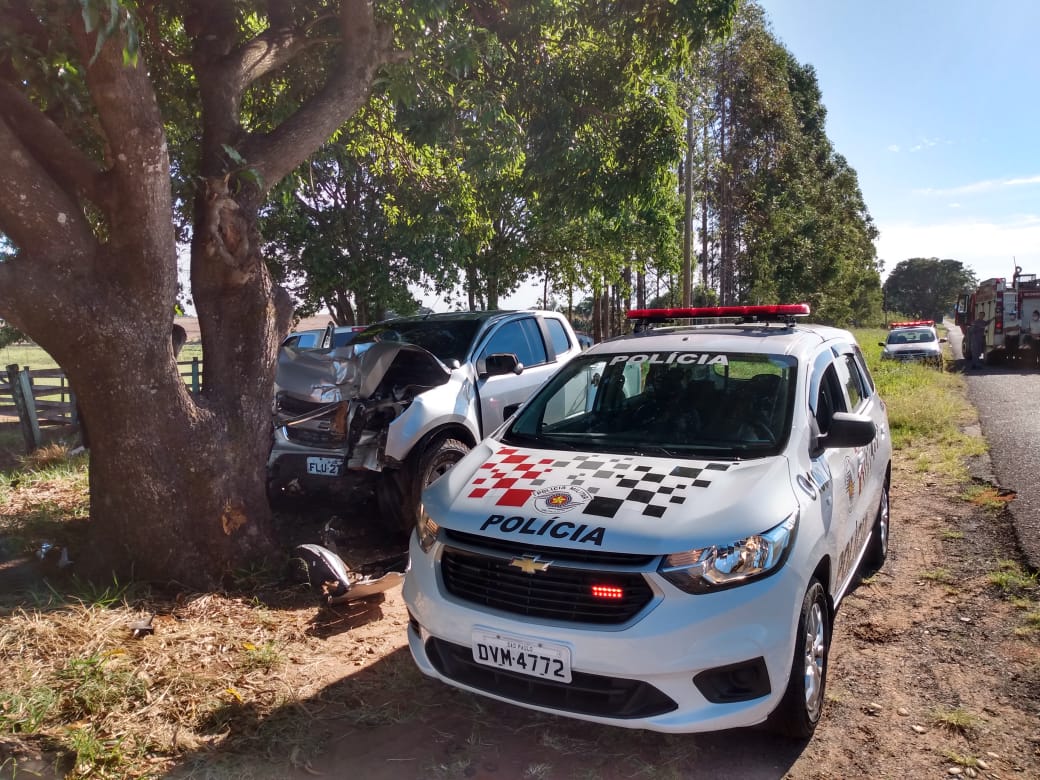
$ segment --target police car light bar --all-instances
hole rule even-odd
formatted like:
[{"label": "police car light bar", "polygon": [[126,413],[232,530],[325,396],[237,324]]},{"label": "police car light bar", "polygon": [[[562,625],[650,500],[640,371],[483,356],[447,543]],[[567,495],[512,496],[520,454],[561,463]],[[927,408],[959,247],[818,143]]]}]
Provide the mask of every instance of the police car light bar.
[{"label": "police car light bar", "polygon": [[752,319],[760,321],[779,320],[783,321],[793,317],[804,317],[810,314],[809,304],[795,304],[699,307],[689,307],[654,309],[634,309],[627,312],[628,319],[658,322],[673,319],[714,318],[739,318]]},{"label": "police car light bar", "polygon": [[894,322],[889,324],[889,328],[892,329],[906,327],[934,326],[934,320],[920,320],[916,321]]}]

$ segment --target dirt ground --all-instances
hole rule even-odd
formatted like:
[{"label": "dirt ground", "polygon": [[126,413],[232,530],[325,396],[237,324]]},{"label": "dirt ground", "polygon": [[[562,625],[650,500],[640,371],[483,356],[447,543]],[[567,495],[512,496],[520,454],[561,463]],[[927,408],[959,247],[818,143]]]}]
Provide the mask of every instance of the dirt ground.
[{"label": "dirt ground", "polygon": [[[174,746],[155,755],[153,768],[89,776],[204,778],[525,778],[718,778],[835,780],[847,778],[1040,778],[1040,637],[1036,585],[1012,598],[991,583],[994,572],[1008,571],[1019,556],[1001,502],[973,503],[960,496],[964,488],[910,466],[904,456],[897,461],[892,488],[892,542],[886,566],[847,597],[835,621],[824,719],[809,743],[791,742],[754,729],[703,735],[668,735],[606,727],[532,712],[458,691],[423,677],[413,665],[405,643],[406,612],[398,589],[370,603],[321,609],[308,594],[280,602],[213,594],[180,601],[156,616],[154,635],[134,643],[126,638],[125,617],[94,612],[84,615],[83,640],[118,650],[148,672],[152,697],[139,713],[149,719],[182,677],[203,669],[213,680],[190,706],[203,708],[206,697],[224,702],[208,711],[205,728],[183,729],[171,716],[149,728],[156,743]],[[55,762],[31,739],[13,743],[0,734],[0,777],[59,777]],[[263,668],[237,665],[234,645],[248,642],[278,646],[278,663]],[[346,542],[358,561],[387,549],[388,540],[359,522]],[[304,539],[323,520],[284,517]],[[17,610],[3,620],[21,619]]]}]

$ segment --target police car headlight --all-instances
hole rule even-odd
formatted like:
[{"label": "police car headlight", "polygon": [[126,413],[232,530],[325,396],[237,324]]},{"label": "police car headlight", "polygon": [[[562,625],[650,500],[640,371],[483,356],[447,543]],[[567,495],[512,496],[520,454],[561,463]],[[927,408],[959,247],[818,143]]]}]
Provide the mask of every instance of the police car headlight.
[{"label": "police car headlight", "polygon": [[436,540],[439,530],[439,525],[423,510],[417,528],[417,535],[419,544],[423,552],[429,552]]},{"label": "police car headlight", "polygon": [[685,592],[698,594],[740,585],[768,575],[783,565],[793,545],[797,523],[796,512],[774,528],[736,541],[728,545],[719,545],[668,555],[659,568],[659,573],[668,581]]}]

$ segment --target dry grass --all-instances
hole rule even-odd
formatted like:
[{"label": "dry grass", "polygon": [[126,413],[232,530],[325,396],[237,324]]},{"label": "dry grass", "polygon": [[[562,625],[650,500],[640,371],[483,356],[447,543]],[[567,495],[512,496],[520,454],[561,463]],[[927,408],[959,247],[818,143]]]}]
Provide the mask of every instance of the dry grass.
[{"label": "dry grass", "polygon": [[[232,731],[242,734],[256,731],[255,724],[275,711],[295,703],[300,695],[288,677],[294,671],[282,649],[292,644],[298,654],[308,655],[307,620],[314,610],[279,611],[276,619],[251,600],[206,594],[185,600],[124,602],[112,607],[54,601],[33,612],[18,608],[7,612],[0,626],[0,676],[7,682],[0,698],[0,734],[18,735],[42,746],[78,754],[74,766],[93,776],[137,776],[145,766],[158,770],[186,751],[196,751],[225,741]],[[132,627],[151,616],[145,608],[158,611],[151,620],[155,633],[136,638]],[[95,742],[106,749],[90,751]],[[306,734],[293,735],[306,744]]]},{"label": "dry grass", "polygon": [[[0,580],[0,741],[0,766],[14,761],[10,754],[45,755],[71,777],[159,777],[189,754],[203,754],[218,747],[261,756],[275,745],[293,744],[301,762],[317,750],[325,731],[308,718],[282,717],[315,691],[309,682],[325,683],[319,674],[326,649],[316,634],[316,603],[309,594],[283,586],[245,594],[157,594],[120,582],[88,584],[32,564],[32,558],[21,566],[34,576],[12,584]],[[0,475],[0,575],[45,541],[66,544],[87,514],[86,457],[70,457],[68,448],[57,444],[23,459],[19,469]],[[132,627],[151,617],[152,633],[134,631]],[[333,616],[350,628],[349,615]]]}]

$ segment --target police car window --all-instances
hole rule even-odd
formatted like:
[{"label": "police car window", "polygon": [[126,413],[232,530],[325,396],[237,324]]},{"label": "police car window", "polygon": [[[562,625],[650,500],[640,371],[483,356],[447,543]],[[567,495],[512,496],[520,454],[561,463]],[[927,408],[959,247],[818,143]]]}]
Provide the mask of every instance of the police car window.
[{"label": "police car window", "polygon": [[555,427],[566,421],[589,413],[593,407],[606,364],[604,360],[586,363],[582,369],[574,373],[560,386],[559,390],[547,398],[541,427]]},{"label": "police car window", "polygon": [[681,457],[760,457],[779,452],[790,433],[797,360],[785,355],[731,354],[667,352],[582,356],[566,364],[533,398],[506,432],[503,439],[535,447]]},{"label": "police car window", "polygon": [[870,396],[874,394],[875,390],[875,385],[872,377],[866,364],[865,358],[859,346],[855,344],[854,348],[855,362],[865,386],[867,395]]},{"label": "police car window", "polygon": [[847,411],[844,397],[834,363],[828,361],[828,365],[819,380],[817,393],[811,407],[816,419],[819,432],[825,435],[829,430],[830,424],[834,413]]},{"label": "police car window", "polygon": [[547,317],[544,321],[547,327],[548,332],[555,354],[558,355],[567,351],[571,348],[571,343],[562,322],[552,317]]},{"label": "police car window", "polygon": [[503,353],[514,353],[520,362],[526,367],[542,364],[547,361],[547,353],[535,318],[527,317],[520,320],[505,323],[495,331],[482,351],[482,356]]},{"label": "police car window", "polygon": [[839,378],[846,392],[849,402],[850,409],[854,411],[859,408],[867,394],[854,359],[852,353],[843,353],[836,359],[835,363]]}]

